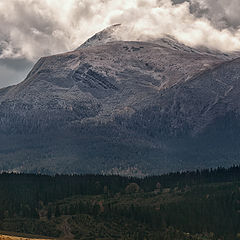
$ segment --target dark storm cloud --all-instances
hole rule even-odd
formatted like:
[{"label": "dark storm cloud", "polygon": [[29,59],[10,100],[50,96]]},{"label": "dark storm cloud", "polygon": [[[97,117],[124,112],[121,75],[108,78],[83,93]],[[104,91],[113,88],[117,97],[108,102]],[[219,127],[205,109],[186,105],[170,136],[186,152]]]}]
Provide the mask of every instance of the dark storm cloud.
[{"label": "dark storm cloud", "polygon": [[23,58],[21,59],[22,58],[16,59],[7,58],[5,59],[0,59],[0,65],[3,66],[4,66],[10,69],[18,71],[24,71],[26,69],[31,67],[33,63],[32,62],[28,60]]},{"label": "dark storm cloud", "polygon": [[8,64],[2,62],[4,61],[1,61],[0,66],[0,88],[5,87],[16,84],[22,81],[26,76],[32,66],[32,65],[21,66],[23,67],[21,68],[20,69],[18,65],[16,69],[14,68],[15,67]]},{"label": "dark storm cloud", "polygon": [[175,4],[180,4],[184,2],[189,2],[189,0],[173,0],[171,1]]}]

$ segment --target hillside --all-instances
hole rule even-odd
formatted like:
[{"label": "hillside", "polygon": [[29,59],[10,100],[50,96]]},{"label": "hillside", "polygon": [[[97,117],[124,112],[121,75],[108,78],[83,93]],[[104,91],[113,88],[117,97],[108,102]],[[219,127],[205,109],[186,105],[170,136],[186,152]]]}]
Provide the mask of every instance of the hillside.
[{"label": "hillside", "polygon": [[[109,239],[141,240],[146,239],[169,240],[234,240],[239,239],[240,227],[240,204],[240,167],[235,167],[228,169],[205,170],[193,172],[175,173],[159,176],[147,177],[142,179],[136,178],[128,178],[116,176],[87,175],[83,176],[48,176],[19,174],[0,174],[0,231],[5,231],[4,234],[14,232],[16,236],[34,238],[32,234],[51,237],[58,239],[78,239],[82,240],[91,239]],[[42,239],[45,237],[34,237]]]},{"label": "hillside", "polygon": [[238,97],[240,89],[239,82],[240,64],[236,54],[231,55],[187,47],[168,37],[147,42],[127,42],[116,39],[114,34],[119,24],[95,35],[75,51],[43,58],[39,60],[23,82],[17,85],[0,90],[0,170],[4,171],[46,173],[111,173],[140,176],[192,169],[221,166],[228,166],[239,163],[239,104]]}]

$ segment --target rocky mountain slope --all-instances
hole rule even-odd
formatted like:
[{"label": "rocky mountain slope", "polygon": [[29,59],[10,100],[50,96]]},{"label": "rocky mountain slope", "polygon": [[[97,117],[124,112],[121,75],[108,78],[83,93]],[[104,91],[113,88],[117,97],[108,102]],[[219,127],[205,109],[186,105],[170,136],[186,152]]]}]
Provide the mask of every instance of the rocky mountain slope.
[{"label": "rocky mountain slope", "polygon": [[94,172],[142,175],[223,165],[228,166],[239,162],[239,121],[240,105],[238,99],[240,88],[240,58],[207,50],[193,49],[177,42],[169,37],[145,42],[138,41],[134,42],[120,41],[113,35],[117,25],[95,35],[76,50],[72,52],[41,58],[23,82],[17,85],[0,90],[0,169],[6,171],[78,173]]}]

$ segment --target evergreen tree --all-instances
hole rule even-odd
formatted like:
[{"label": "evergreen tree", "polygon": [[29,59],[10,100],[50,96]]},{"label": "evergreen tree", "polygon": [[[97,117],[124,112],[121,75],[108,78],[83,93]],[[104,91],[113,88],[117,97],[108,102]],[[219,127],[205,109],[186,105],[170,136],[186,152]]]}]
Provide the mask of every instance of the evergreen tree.
[{"label": "evergreen tree", "polygon": [[55,209],[55,216],[56,218],[61,216],[59,205],[57,205]]},{"label": "evergreen tree", "polygon": [[52,215],[52,209],[49,205],[47,213],[47,218],[50,219],[51,219]]}]

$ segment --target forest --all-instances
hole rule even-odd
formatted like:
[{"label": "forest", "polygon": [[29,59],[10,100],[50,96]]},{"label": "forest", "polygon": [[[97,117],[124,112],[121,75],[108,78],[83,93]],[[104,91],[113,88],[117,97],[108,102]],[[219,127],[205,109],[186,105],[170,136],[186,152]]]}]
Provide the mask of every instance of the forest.
[{"label": "forest", "polygon": [[57,175],[53,176],[30,174],[0,173],[0,233],[5,231],[9,232],[33,234],[64,239],[130,239],[142,240],[146,239],[173,240],[233,240],[240,239],[240,166],[234,166],[228,169],[223,168],[199,170],[190,172],[183,172],[171,173],[159,176],[150,176],[143,178],[124,177],[113,175]]}]

